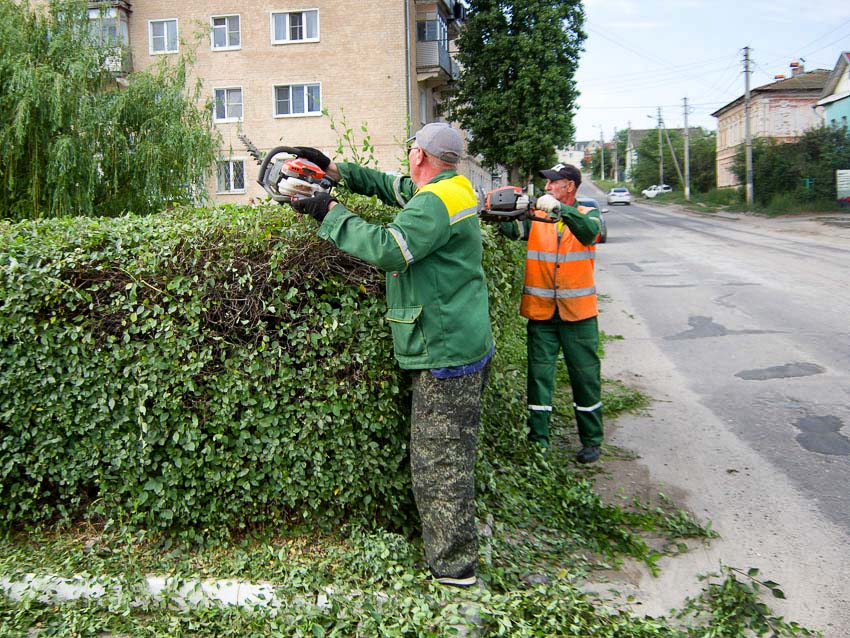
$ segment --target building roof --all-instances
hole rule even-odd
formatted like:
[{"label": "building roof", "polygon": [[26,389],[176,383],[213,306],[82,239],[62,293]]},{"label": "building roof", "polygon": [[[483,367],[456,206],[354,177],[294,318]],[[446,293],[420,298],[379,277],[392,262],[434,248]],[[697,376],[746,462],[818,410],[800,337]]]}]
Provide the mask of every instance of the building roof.
[{"label": "building roof", "polygon": [[[819,97],[832,71],[824,69],[818,69],[813,71],[800,73],[790,78],[781,79],[771,83],[750,90],[751,96],[761,94],[784,93],[810,94],[814,97]],[[735,100],[720,108],[710,115],[717,117],[744,102],[745,96],[742,95]]]},{"label": "building roof", "polygon": [[835,66],[828,77],[826,82],[820,95],[821,99],[825,98],[833,94],[842,76],[850,65],[850,51],[845,51],[840,54]]}]

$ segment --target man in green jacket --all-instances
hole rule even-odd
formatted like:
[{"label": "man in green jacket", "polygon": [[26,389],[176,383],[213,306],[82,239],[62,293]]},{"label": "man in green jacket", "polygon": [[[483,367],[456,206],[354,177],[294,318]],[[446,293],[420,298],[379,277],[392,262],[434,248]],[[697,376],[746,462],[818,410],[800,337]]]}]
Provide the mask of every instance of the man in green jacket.
[{"label": "man in green jacket", "polygon": [[376,195],[385,203],[403,208],[387,226],[368,223],[326,193],[291,202],[296,211],[311,215],[321,224],[317,233],[340,249],[386,271],[387,318],[392,330],[395,355],[400,367],[412,372],[411,465],[413,489],[422,524],[425,553],[433,577],[442,585],[473,586],[478,555],[474,500],[474,470],[481,395],[494,345],[489,322],[487,285],[481,262],[483,249],[475,193],[469,180],[455,171],[465,149],[459,132],[445,123],[429,123],[409,139],[410,176],[399,177],[349,163],[335,163],[314,148],[296,147],[299,155],[319,165],[332,179],[343,180],[352,191],[369,196]]}]

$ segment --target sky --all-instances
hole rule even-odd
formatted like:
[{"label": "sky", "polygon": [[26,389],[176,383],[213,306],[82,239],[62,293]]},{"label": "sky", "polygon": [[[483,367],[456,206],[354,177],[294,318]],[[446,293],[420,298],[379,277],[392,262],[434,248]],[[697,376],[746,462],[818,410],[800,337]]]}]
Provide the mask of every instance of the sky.
[{"label": "sky", "polygon": [[790,62],[797,61],[807,70],[833,69],[842,51],[850,51],[850,0],[584,0],[587,37],[576,74],[579,96],[575,117],[576,141],[611,140],[616,131],[628,128],[639,129],[656,128],[659,108],[666,128],[684,127],[684,98],[688,103],[688,124],[716,131],[716,119],[710,114],[745,94],[744,47],[750,47],[751,71],[751,89],[773,82],[776,74],[791,76]]}]

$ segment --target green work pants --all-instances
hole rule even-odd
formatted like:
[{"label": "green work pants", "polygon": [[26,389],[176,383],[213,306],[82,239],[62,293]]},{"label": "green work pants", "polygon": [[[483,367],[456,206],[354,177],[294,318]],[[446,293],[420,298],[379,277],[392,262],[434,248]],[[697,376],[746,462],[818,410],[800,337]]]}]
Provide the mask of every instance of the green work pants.
[{"label": "green work pants", "polygon": [[549,429],[558,355],[562,351],[569,375],[579,438],[582,446],[599,446],[603,439],[600,363],[598,352],[599,338],[597,317],[592,317],[581,321],[569,322],[557,318],[546,321],[529,320],[527,326],[527,387],[529,440],[547,446],[549,442]]}]

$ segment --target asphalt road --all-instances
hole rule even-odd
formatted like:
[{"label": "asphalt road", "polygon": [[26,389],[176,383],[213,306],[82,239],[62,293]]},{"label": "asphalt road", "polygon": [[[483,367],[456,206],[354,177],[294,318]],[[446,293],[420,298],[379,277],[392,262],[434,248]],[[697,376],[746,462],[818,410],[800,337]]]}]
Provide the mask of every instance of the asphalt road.
[{"label": "asphalt road", "polygon": [[[606,333],[624,335],[624,341],[609,343],[603,373],[641,388],[656,401],[646,414],[625,417],[611,424],[610,442],[637,452],[653,480],[679,495],[697,516],[711,521],[723,539],[683,560],[675,559],[662,579],[641,583],[648,593],[644,609],[678,606],[677,595],[690,588],[694,573],[718,568],[718,561],[742,568],[757,567],[785,586],[789,601],[781,605],[790,618],[805,621],[833,636],[850,636],[848,568],[850,563],[850,299],[850,215],[766,219],[743,215],[703,215],[645,202],[638,198],[633,205],[607,207],[608,241],[597,250],[597,285],[603,297],[600,325]],[[604,195],[591,185],[582,185],[582,194],[604,200]]]}]

